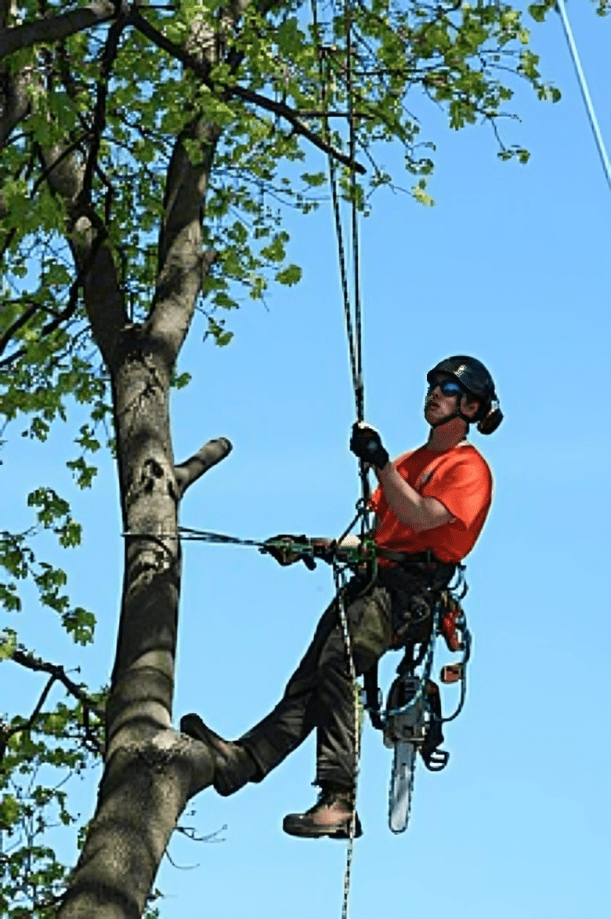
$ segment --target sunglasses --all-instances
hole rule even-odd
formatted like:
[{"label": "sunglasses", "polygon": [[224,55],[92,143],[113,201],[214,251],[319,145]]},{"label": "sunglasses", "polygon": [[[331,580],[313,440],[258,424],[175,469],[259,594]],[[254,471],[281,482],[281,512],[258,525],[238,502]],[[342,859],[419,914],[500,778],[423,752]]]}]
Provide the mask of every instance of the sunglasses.
[{"label": "sunglasses", "polygon": [[435,381],[428,386],[427,395],[429,395],[438,385],[444,396],[448,396],[464,394],[465,390],[458,382],[451,380],[444,380],[439,382]]}]

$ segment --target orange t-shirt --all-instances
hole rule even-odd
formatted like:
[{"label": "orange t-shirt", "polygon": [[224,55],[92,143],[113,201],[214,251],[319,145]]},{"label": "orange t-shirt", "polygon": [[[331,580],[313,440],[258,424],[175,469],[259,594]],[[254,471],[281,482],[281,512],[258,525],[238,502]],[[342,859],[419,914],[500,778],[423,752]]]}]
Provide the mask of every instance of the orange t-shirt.
[{"label": "orange t-shirt", "polygon": [[[424,446],[400,456],[393,464],[403,479],[424,497],[433,497],[440,501],[455,519],[451,522],[418,533],[408,526],[401,523],[390,509],[380,486],[376,489],[369,504],[379,521],[374,537],[376,544],[382,548],[398,552],[418,553],[430,549],[439,560],[446,562],[457,562],[464,558],[472,548],[482,528],[491,504],[493,483],[490,467],[474,445],[463,443],[441,453],[429,450]],[[384,566],[392,563],[380,557],[379,563]]]}]

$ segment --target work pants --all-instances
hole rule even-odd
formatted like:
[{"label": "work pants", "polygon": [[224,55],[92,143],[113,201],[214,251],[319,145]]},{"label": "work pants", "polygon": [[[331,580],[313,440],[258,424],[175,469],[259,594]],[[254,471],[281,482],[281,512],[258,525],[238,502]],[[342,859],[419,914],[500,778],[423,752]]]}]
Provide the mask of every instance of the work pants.
[{"label": "work pants", "polygon": [[[260,772],[255,781],[260,781],[306,738],[316,728],[316,785],[332,784],[350,789],[354,786],[355,763],[355,688],[352,682],[336,597],[321,617],[312,641],[301,662],[289,681],[282,699],[268,715],[240,739],[257,764]],[[416,567],[412,569],[380,568],[376,582],[367,588],[368,577],[354,577],[346,587],[344,603],[356,675],[364,674],[396,641],[396,636],[413,641],[429,640],[432,624],[432,608],[439,591],[448,585],[455,571],[455,565],[436,562],[432,568]]]}]

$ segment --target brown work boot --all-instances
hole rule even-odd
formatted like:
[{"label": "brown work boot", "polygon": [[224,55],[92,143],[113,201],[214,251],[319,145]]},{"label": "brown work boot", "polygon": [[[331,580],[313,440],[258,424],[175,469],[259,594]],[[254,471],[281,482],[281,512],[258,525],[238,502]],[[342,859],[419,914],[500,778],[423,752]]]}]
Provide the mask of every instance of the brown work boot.
[{"label": "brown work boot", "polygon": [[216,791],[223,796],[229,796],[237,791],[254,778],[258,770],[255,762],[245,748],[239,743],[225,740],[209,728],[197,714],[189,713],[180,720],[180,728],[181,732],[207,745],[214,755],[214,765],[213,784]]},{"label": "brown work boot", "polygon": [[[283,830],[290,835],[304,837],[318,837],[327,836],[338,839],[344,839],[349,838],[351,824],[353,795],[351,791],[330,785],[322,788],[317,801],[315,805],[303,814],[290,814],[285,817],[283,823]],[[355,814],[355,838],[362,836],[362,830],[358,814]]]}]

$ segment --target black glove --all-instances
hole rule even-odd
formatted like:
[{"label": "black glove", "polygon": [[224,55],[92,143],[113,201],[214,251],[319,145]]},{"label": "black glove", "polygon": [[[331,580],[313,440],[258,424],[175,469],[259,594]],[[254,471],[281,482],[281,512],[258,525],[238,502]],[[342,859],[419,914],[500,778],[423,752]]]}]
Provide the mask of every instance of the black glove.
[{"label": "black glove", "polygon": [[[302,548],[293,549],[294,544],[309,545],[309,541],[305,535],[298,536],[285,534],[281,534],[265,541],[265,546],[259,551],[270,554],[281,566],[287,566],[302,560],[309,570],[315,570],[316,564],[311,554],[304,552]],[[286,545],[274,545],[281,542]]]},{"label": "black glove", "polygon": [[389,454],[383,446],[380,434],[376,429],[362,422],[357,422],[353,425],[350,443],[350,449],[357,457],[365,462],[373,465],[381,470],[389,461]]},{"label": "black glove", "polygon": [[337,549],[337,541],[335,540],[322,539],[316,540],[312,539],[313,554],[314,558],[320,559],[328,564],[332,564],[335,558]]}]

